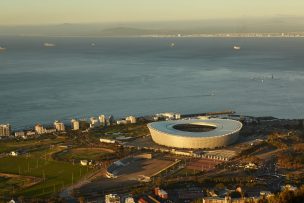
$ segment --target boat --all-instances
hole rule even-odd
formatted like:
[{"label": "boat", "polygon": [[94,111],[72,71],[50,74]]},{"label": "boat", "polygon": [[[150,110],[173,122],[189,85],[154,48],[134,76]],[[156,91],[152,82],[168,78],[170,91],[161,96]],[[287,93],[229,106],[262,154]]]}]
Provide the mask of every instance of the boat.
[{"label": "boat", "polygon": [[5,51],[7,49],[5,48],[0,46],[0,51]]},{"label": "boat", "polygon": [[56,45],[52,43],[44,43],[44,45],[43,43],[44,47],[55,47]]},{"label": "boat", "polygon": [[95,43],[91,43],[91,46],[95,47],[93,46],[97,45]]},{"label": "boat", "polygon": [[241,47],[236,45],[232,48],[235,50],[240,50],[241,48]]},{"label": "boat", "polygon": [[175,45],[175,43],[171,43],[171,45],[169,46],[174,47]]}]

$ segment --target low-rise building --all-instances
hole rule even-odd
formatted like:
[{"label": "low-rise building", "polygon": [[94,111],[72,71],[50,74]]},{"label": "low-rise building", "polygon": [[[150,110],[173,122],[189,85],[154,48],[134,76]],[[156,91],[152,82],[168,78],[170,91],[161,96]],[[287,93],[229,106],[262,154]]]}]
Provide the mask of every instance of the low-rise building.
[{"label": "low-rise building", "polygon": [[288,184],[284,186],[281,186],[281,190],[284,191],[284,190],[293,191],[297,190],[297,187],[295,186],[293,186],[289,184]]},{"label": "low-rise building", "polygon": [[34,131],[27,131],[26,134],[26,136],[35,136],[36,134],[36,132]]},{"label": "low-rise building", "polygon": [[123,125],[128,123],[128,121],[126,120],[118,120],[116,121],[117,125]]},{"label": "low-rise building", "polygon": [[274,196],[274,194],[272,192],[268,191],[260,191],[260,197],[264,198],[262,197],[264,197],[268,198],[272,196]]},{"label": "low-rise building", "polygon": [[48,134],[57,132],[56,131],[56,129],[52,128],[54,129],[45,129],[45,133]]},{"label": "low-rise building", "polygon": [[10,136],[11,134],[11,125],[9,124],[0,124],[0,136]]},{"label": "low-rise building", "polygon": [[81,160],[80,163],[83,167],[84,166],[92,165],[92,161],[85,160]]},{"label": "low-rise building", "polygon": [[136,117],[132,116],[128,116],[127,118],[126,116],[126,121],[130,123],[135,124],[137,122]]},{"label": "low-rise building", "polygon": [[184,156],[193,156],[193,152],[191,151],[186,151],[173,149],[171,151],[172,154]]},{"label": "low-rise building", "polygon": [[25,132],[23,131],[18,131],[16,132],[15,133],[15,137],[24,137],[25,136]]},{"label": "low-rise building", "polygon": [[11,151],[9,155],[12,156],[18,156],[19,155],[17,151]]},{"label": "low-rise building", "polygon": [[120,197],[116,194],[107,194],[105,197],[105,203],[120,203]]},{"label": "low-rise building", "polygon": [[258,169],[258,166],[256,164],[249,162],[251,163],[246,164],[244,168],[247,169],[254,170]]},{"label": "low-rise building", "polygon": [[167,120],[177,120],[181,119],[181,115],[180,113],[168,112],[164,112],[166,113],[162,113],[156,114],[156,117],[161,118],[165,118]]},{"label": "low-rise building", "polygon": [[203,199],[203,203],[245,203],[246,201],[245,199],[239,198],[222,197],[204,197]]},{"label": "low-rise building", "polygon": [[100,142],[102,143],[106,143],[113,144],[115,143],[115,140],[106,139],[100,138]]},{"label": "low-rise building", "polygon": [[168,193],[164,190],[162,188],[159,192],[159,194],[158,194],[160,198],[165,199],[169,198],[168,197]]},{"label": "low-rise building", "polygon": [[157,186],[154,190],[154,194],[158,196],[163,199],[167,199],[168,198],[168,194],[165,190],[161,189],[158,187]]},{"label": "low-rise building", "polygon": [[125,198],[125,201],[123,202],[128,203],[135,203],[135,201],[133,197],[129,197]]}]

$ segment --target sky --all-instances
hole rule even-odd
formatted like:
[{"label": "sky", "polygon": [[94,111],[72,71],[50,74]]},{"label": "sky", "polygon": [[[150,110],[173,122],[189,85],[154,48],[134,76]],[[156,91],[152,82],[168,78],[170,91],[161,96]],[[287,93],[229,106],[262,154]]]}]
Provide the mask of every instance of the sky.
[{"label": "sky", "polygon": [[27,25],[69,23],[97,23],[120,22],[134,22],[157,21],[201,20],[208,19],[238,18],[251,17],[257,17],[261,18],[281,16],[291,16],[304,17],[304,0],[0,0],[0,25]]}]

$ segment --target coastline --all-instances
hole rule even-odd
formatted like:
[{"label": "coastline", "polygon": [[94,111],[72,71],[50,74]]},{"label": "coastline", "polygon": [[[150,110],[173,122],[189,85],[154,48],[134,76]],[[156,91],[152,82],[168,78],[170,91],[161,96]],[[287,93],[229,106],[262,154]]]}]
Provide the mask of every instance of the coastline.
[{"label": "coastline", "polygon": [[[237,114],[237,112],[230,110],[226,110],[228,111],[205,112],[201,113],[187,113],[181,114],[181,119],[185,119],[196,118],[202,116],[202,117],[206,116],[217,117],[225,116],[229,117],[233,117],[237,120],[244,119],[249,119],[263,121],[303,121],[304,117],[302,118],[282,118],[270,116],[259,116],[245,115]],[[24,127],[18,127],[12,126],[12,132],[23,131],[33,130],[36,123],[32,123],[32,125],[22,126]],[[150,115],[135,115],[136,118],[146,119],[152,117],[156,114],[152,114]],[[70,121],[72,118],[68,119],[58,119],[58,120],[62,121],[65,125],[70,126]],[[42,125],[48,128],[53,126],[53,122],[41,122]],[[83,117],[79,118],[75,118],[81,120],[85,121],[89,121],[91,117]],[[120,120],[124,118],[123,116],[115,117],[115,120]]]}]

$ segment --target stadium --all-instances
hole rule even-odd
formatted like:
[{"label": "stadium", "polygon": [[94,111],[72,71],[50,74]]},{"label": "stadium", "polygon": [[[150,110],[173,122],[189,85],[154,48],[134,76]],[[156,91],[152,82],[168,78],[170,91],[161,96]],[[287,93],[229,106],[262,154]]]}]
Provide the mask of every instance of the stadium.
[{"label": "stadium", "polygon": [[174,148],[197,149],[204,149],[208,148],[211,149],[226,146],[234,143],[238,139],[239,133],[242,127],[242,123],[238,121],[234,120],[226,119],[209,119],[205,120],[195,119],[191,119],[189,120],[175,120],[167,121],[155,122],[148,124],[152,139],[156,143],[165,146]]}]

